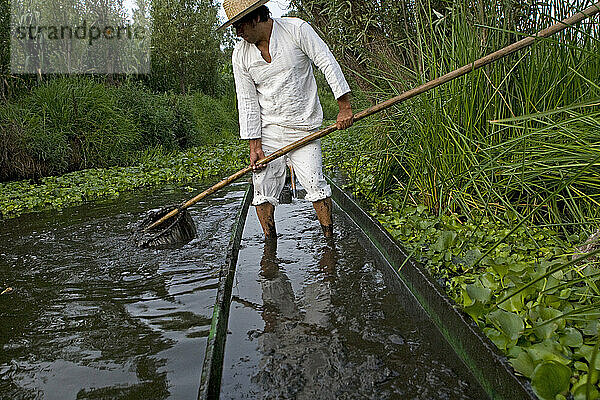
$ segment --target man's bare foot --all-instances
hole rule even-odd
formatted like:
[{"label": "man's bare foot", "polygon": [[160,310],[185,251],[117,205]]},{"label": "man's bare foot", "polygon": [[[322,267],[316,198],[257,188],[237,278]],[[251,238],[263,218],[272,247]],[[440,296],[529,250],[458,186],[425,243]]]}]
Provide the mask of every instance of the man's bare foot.
[{"label": "man's bare foot", "polygon": [[318,219],[320,223],[325,237],[328,238],[333,236],[332,208],[332,201],[330,197],[324,199],[313,202],[313,206],[316,212]]}]

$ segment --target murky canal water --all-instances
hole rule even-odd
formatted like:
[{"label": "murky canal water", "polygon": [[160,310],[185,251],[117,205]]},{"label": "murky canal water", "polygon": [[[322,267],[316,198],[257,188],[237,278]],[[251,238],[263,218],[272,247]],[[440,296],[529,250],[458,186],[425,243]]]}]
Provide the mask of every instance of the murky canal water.
[{"label": "murky canal water", "polygon": [[[238,184],[195,206],[191,212],[198,229],[198,238],[178,248],[159,250],[134,248],[130,227],[147,210],[178,202],[190,195],[176,190],[127,195],[115,200],[53,212],[34,214],[3,222],[0,227],[0,288],[13,287],[12,293],[0,295],[0,399],[188,399],[196,397],[215,296],[219,269],[224,262],[234,219],[242,201],[245,185]],[[388,289],[372,257],[359,244],[357,230],[336,210],[336,241],[324,241],[310,203],[295,200],[293,205],[281,205],[276,212],[279,234],[278,243],[265,245],[254,210],[249,211],[238,262],[223,375],[222,398],[227,399],[412,399],[466,399],[483,397],[462,370],[445,362],[448,350],[433,338],[430,324],[405,312],[402,300]]]},{"label": "murky canal water", "polygon": [[224,261],[232,225],[245,190],[245,185],[235,185],[200,203],[190,211],[198,229],[198,238],[179,248],[162,250],[138,249],[133,245],[130,224],[137,222],[145,211],[181,201],[191,196],[176,190],[122,196],[117,200],[67,209],[61,212],[38,213],[0,223],[0,288],[12,287],[14,292],[0,296],[0,399],[165,399],[188,399],[196,397],[218,279],[218,271]]},{"label": "murky canal water", "polygon": [[221,399],[481,399],[486,397],[451,355],[451,350],[441,342],[428,321],[405,309],[403,299],[389,290],[374,258],[360,245],[358,229],[335,209],[336,239],[328,243],[323,237],[310,203],[295,200],[292,205],[282,205],[275,210],[279,237],[276,244],[264,242],[256,214],[250,209],[245,228],[237,268],[225,355]]}]

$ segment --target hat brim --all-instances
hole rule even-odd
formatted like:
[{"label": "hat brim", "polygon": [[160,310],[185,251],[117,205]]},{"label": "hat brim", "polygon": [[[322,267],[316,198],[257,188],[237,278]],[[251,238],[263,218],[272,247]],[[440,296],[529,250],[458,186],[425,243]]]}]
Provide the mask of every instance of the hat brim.
[{"label": "hat brim", "polygon": [[269,1],[270,0],[259,0],[259,1],[243,11],[239,13],[226,22],[218,28],[217,27],[217,31],[224,29],[228,27],[236,22],[241,19],[248,14],[252,12]]}]

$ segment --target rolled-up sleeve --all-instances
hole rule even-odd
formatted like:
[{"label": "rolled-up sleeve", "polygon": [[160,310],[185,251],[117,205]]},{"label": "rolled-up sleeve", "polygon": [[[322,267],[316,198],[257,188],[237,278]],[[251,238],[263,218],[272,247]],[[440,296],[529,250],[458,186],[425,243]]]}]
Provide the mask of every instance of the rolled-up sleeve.
[{"label": "rolled-up sleeve", "polygon": [[237,98],[239,119],[240,135],[240,139],[256,139],[261,138],[261,119],[259,102],[255,84],[248,71],[239,58],[239,53],[234,51],[232,58],[232,62]]},{"label": "rolled-up sleeve", "polygon": [[324,74],[327,81],[336,99],[349,92],[350,88],[338,63],[327,45],[307,22],[303,22],[300,26],[299,33],[300,37],[298,41],[303,51]]}]

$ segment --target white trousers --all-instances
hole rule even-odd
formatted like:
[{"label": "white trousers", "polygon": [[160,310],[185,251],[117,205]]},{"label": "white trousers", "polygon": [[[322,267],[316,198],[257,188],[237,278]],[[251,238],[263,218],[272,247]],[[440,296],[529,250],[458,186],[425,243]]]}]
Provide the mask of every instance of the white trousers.
[{"label": "white trousers", "polygon": [[[316,140],[268,163],[266,168],[258,172],[253,172],[254,196],[252,205],[258,205],[268,202],[275,206],[279,204],[279,196],[285,184],[286,168],[286,160],[289,160],[300,183],[306,191],[305,199],[312,202],[318,201],[331,196],[331,188],[325,181],[322,170],[321,140]],[[262,148],[266,156],[285,146],[294,142],[308,135],[313,132],[294,130],[276,125],[268,125],[262,128]]]}]

